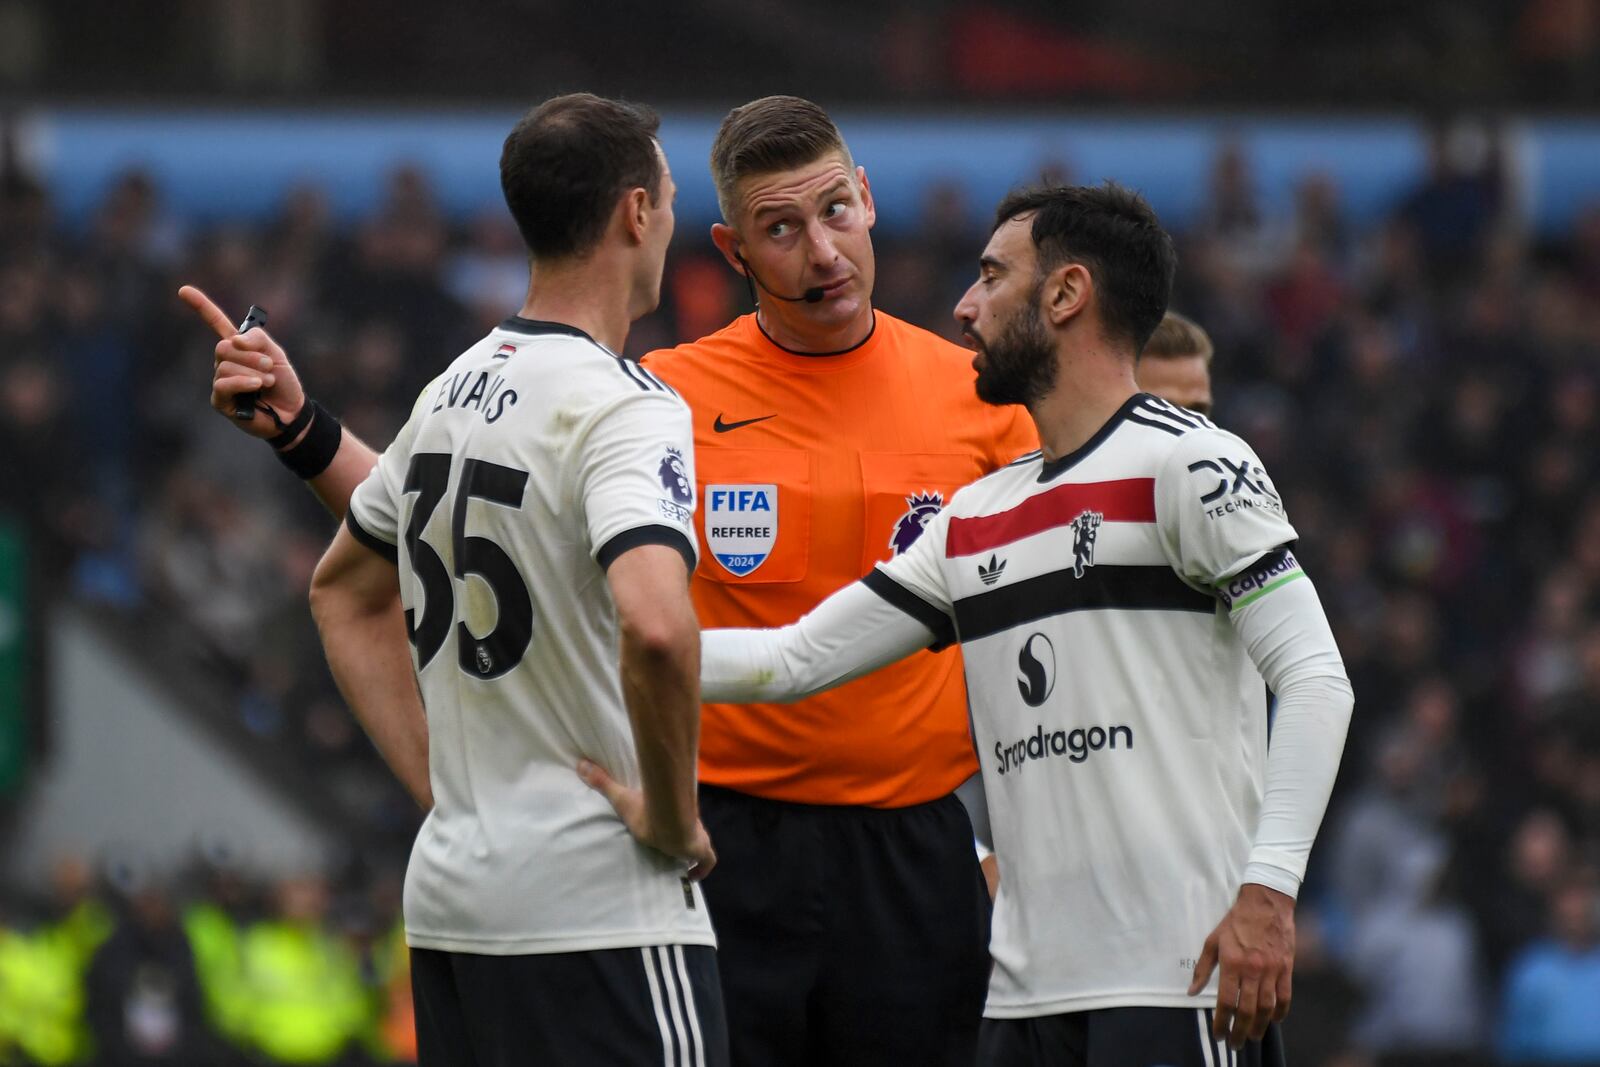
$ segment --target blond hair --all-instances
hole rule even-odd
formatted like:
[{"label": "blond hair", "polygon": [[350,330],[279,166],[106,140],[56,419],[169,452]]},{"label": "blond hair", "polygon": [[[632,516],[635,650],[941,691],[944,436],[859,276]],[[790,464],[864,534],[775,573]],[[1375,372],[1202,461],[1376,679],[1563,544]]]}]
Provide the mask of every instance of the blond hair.
[{"label": "blond hair", "polygon": [[1176,359],[1200,355],[1207,365],[1211,363],[1214,351],[1213,343],[1204,329],[1192,320],[1181,314],[1168,310],[1141,351],[1141,358]]}]

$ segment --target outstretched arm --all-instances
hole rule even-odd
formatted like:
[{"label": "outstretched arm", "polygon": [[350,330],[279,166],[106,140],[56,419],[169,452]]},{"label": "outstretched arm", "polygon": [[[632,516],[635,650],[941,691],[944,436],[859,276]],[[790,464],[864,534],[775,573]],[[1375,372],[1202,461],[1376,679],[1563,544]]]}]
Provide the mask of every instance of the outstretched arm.
[{"label": "outstretched arm", "polygon": [[701,673],[702,699],[708,702],[753,703],[794,701],[843,684],[931,645],[937,639],[932,629],[860,581],[837,591],[795,624],[775,629],[726,629],[706,631],[703,636]]},{"label": "outstretched arm", "polygon": [[[296,372],[283,350],[263,328],[256,327],[240,335],[227,315],[198,288],[183,285],[178,294],[221,338],[215,349],[211,406],[247,435],[270,441],[280,433],[277,425],[259,405],[251,420],[234,419],[235,398],[243,393],[260,392],[261,400],[272,407],[284,424],[292,424],[307,400]],[[378,454],[348,430],[344,430],[333,458],[322,471],[307,479],[308,487],[336,518],[343,519],[353,492],[377,464]],[[308,426],[291,441],[275,448],[280,454],[292,452],[316,427]]]}]

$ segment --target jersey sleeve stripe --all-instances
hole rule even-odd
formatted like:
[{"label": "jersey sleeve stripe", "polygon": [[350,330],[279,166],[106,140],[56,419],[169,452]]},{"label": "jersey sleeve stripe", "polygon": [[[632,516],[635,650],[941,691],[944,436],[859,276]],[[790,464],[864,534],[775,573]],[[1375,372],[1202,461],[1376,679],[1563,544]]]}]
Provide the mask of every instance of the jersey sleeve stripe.
[{"label": "jersey sleeve stripe", "polygon": [[957,628],[962,642],[971,641],[1042,619],[1085,610],[1157,610],[1213,614],[1218,600],[1185,584],[1169,566],[1120,566],[1104,564],[1085,569],[1082,579],[1070,568],[1048,573],[990,591],[959,599],[954,603]]},{"label": "jersey sleeve stripe", "polygon": [[603,570],[608,570],[618,557],[629,550],[648,544],[657,544],[674,549],[684,558],[687,567],[691,572],[697,567],[694,547],[683,532],[677,528],[661,524],[651,524],[623,531],[602,545],[596,554],[596,560]]},{"label": "jersey sleeve stripe", "polygon": [[1144,402],[1144,409],[1151,414],[1163,415],[1188,428],[1200,428],[1201,422],[1197,416],[1163,399],[1152,397]]},{"label": "jersey sleeve stripe", "polygon": [[633,369],[642,375],[659,388],[675,396],[679,394],[669,385],[646,368],[641,364],[634,364]]},{"label": "jersey sleeve stripe", "polygon": [[1162,421],[1152,418],[1147,418],[1135,412],[1129,412],[1126,417],[1130,421],[1166,432],[1175,436],[1183,436],[1187,431]]},{"label": "jersey sleeve stripe", "polygon": [[618,367],[640,390],[649,392],[652,387],[643,380],[637,371],[643,369],[634,367],[626,358],[612,356]]},{"label": "jersey sleeve stripe", "polygon": [[398,547],[382,539],[362,526],[357,519],[353,508],[346,510],[345,525],[355,540],[392,563],[398,565]]},{"label": "jersey sleeve stripe", "polygon": [[1101,513],[1104,521],[1117,522],[1154,523],[1156,516],[1153,478],[1137,478],[1093,483],[1069,483],[1030,497],[1011,509],[991,515],[972,517],[951,517],[946,543],[946,559],[987,552],[1049,529],[1067,525],[1085,510]]},{"label": "jersey sleeve stripe", "polygon": [[892,605],[913,618],[935,634],[935,640],[929,648],[941,649],[956,642],[956,633],[950,617],[942,610],[900,584],[880,569],[876,568],[860,579],[865,586]]}]

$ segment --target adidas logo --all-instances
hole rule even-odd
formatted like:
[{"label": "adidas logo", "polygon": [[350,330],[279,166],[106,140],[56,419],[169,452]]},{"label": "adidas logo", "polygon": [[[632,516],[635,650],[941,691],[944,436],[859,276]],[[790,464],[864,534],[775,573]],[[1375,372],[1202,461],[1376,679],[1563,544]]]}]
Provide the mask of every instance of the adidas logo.
[{"label": "adidas logo", "polygon": [[1006,565],[1006,561],[997,560],[997,556],[993,554],[987,564],[980,562],[978,566],[978,574],[980,579],[985,586],[991,586],[997,583],[1003,575]]}]

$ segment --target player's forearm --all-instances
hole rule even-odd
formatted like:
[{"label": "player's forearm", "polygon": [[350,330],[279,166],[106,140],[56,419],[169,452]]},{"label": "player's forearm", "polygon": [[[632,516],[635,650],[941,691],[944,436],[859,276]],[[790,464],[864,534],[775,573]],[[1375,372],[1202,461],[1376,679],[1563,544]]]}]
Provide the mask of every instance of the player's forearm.
[{"label": "player's forearm", "polygon": [[1353,707],[1353,693],[1330,628],[1311,582],[1303,577],[1234,612],[1233,620],[1258,668],[1278,699],[1266,766],[1265,791],[1256,835],[1243,880],[1296,896],[1336,777]]},{"label": "player's forearm", "polygon": [[352,604],[336,590],[313,591],[312,605],[330,668],[341,694],[397,778],[425,811],[433,805],[428,766],[428,740],[426,716],[415,683],[401,603],[398,598],[381,611]]},{"label": "player's forearm", "polygon": [[929,646],[934,639],[933,632],[858,582],[835,592],[796,624],[776,629],[711,630],[704,633],[701,672],[702,698],[710,702],[791,702],[836,687]]},{"label": "player's forearm", "polygon": [[366,478],[378,462],[379,454],[344,427],[338,449],[329,465],[319,474],[307,480],[306,485],[329,512],[342,522],[348,509],[350,500],[356,489]]},{"label": "player's forearm", "polygon": [[621,678],[638,756],[641,787],[654,830],[665,841],[688,840],[698,823],[697,768],[699,725],[699,633],[691,611],[686,608],[681,624],[658,636],[646,637],[624,629],[621,644]]}]

